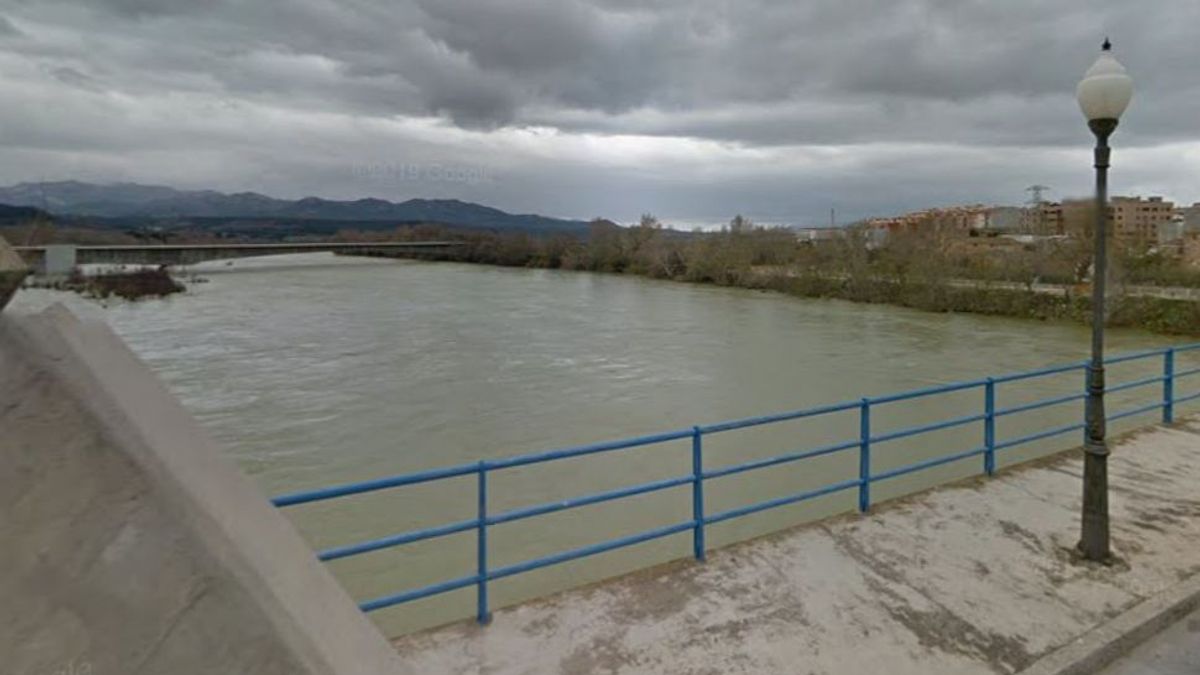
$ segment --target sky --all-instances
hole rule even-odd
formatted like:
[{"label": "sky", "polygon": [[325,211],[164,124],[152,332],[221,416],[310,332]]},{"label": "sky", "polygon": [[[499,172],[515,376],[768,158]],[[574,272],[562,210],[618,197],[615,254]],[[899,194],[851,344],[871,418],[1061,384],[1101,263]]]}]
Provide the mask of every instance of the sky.
[{"label": "sky", "polygon": [[933,206],[966,203],[1020,204],[1033,183],[1051,186],[1050,199],[1088,194],[1091,183],[1091,138],[1074,98],[1074,87],[1108,35],[1135,81],[1135,97],[1115,136],[1110,186],[1114,194],[1161,194],[1180,202],[1200,201],[1200,0],[649,0],[0,0],[0,183],[47,180],[126,181],[235,192],[251,190],[283,198],[459,198],[518,212],[630,222],[649,212],[676,226],[712,225],[742,213],[761,223],[807,225],[841,222]]}]

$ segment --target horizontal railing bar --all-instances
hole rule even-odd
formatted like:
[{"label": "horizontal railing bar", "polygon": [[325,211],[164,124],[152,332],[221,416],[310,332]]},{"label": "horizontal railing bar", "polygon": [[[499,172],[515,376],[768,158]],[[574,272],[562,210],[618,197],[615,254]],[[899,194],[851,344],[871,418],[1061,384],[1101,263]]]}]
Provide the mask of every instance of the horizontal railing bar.
[{"label": "horizontal railing bar", "polygon": [[1195,393],[1181,397],[1177,397],[1174,399],[1174,403],[1177,404],[1193,400],[1200,398],[1200,391]]},{"label": "horizontal railing bar", "polygon": [[497,514],[487,519],[487,525],[500,524],[564,510],[657,491],[692,483],[695,479],[692,474],[638,485],[561,501],[520,508]]},{"label": "horizontal railing bar", "polygon": [[985,446],[953,454],[930,459],[917,463],[881,472],[870,477],[872,482],[884,480],[902,475],[983,454],[988,450]]},{"label": "horizontal railing bar", "polygon": [[721,512],[705,518],[705,524],[713,524],[734,518],[815,498],[850,488],[859,486],[861,482],[859,479],[851,479],[812,490],[799,493]]},{"label": "horizontal railing bar", "polygon": [[489,571],[487,577],[490,581],[553,565],[625,547],[690,530],[696,526],[696,522],[690,521],[653,529],[637,534],[525,561]]},{"label": "horizontal railing bar", "polygon": [[951,383],[879,396],[868,398],[869,404],[881,404],[917,398],[984,386],[988,380],[982,379]]},{"label": "horizontal railing bar", "polygon": [[1058,427],[1002,442],[995,445],[996,450],[1003,449],[1057,435],[1085,428],[1084,423],[1075,423],[1077,424],[1066,425]]},{"label": "horizontal railing bar", "polygon": [[1160,375],[1127,382],[1112,386],[1106,386],[1105,393],[1113,393],[1156,383],[1160,383],[1166,380],[1166,377]]},{"label": "horizontal railing bar", "polygon": [[279,508],[379,490],[477,473],[479,469],[478,463],[443,468],[353,483],[349,483],[315,490],[287,494],[273,498],[270,502]]},{"label": "horizontal railing bar", "polygon": [[702,477],[706,479],[717,478],[753,470],[833,453],[843,450],[859,447],[861,441],[855,440],[790,454],[782,455],[719,468],[704,473]]},{"label": "horizontal railing bar", "polygon": [[691,437],[694,431],[691,428],[618,440],[571,447],[489,461],[488,469],[502,469],[580,456],[602,452],[643,446]]},{"label": "horizontal railing bar", "polygon": [[870,443],[876,443],[888,441],[938,430],[962,425],[983,420],[987,417],[985,413],[966,416],[929,424],[905,428],[869,438]]},{"label": "horizontal railing bar", "polygon": [[478,583],[479,579],[477,575],[466,576],[420,588],[414,589],[391,595],[379,597],[359,604],[360,609],[364,612],[369,612],[399,604],[459,589]]},{"label": "horizontal railing bar", "polygon": [[1179,346],[1173,348],[1175,352],[1179,352],[1190,351],[1200,349],[1200,342]]},{"label": "horizontal railing bar", "polygon": [[1032,402],[998,410],[994,413],[995,417],[999,417],[1018,413],[1036,409],[1084,399],[1088,395],[1085,393],[1077,393],[1056,397],[1037,400]]},{"label": "horizontal railing bar", "polygon": [[328,561],[352,556],[433,538],[475,529],[480,524],[476,518],[436,527],[412,531],[381,538],[324,550],[317,554],[318,559],[322,561]]},{"label": "horizontal railing bar", "polygon": [[858,408],[861,404],[860,400],[850,402],[843,402],[794,411],[740,419],[706,425],[702,425],[698,427],[701,433],[713,433],[809,417]]},{"label": "horizontal railing bar", "polygon": [[1148,412],[1162,409],[1164,402],[1160,401],[1153,404],[1147,405],[1110,414],[1107,417],[1109,421],[1112,421]]},{"label": "horizontal railing bar", "polygon": [[1200,373],[1200,368],[1194,368],[1175,372],[1173,375],[1176,378],[1193,375]]},{"label": "horizontal railing bar", "polygon": [[1167,350],[1166,348],[1158,348],[1108,357],[1103,360],[1106,365],[1119,363],[1158,356],[1165,354]]},{"label": "horizontal railing bar", "polygon": [[1034,378],[1058,374],[1084,368],[1088,363],[1084,361],[1079,361],[1071,363],[1009,374],[993,377],[994,383],[1001,383]]}]

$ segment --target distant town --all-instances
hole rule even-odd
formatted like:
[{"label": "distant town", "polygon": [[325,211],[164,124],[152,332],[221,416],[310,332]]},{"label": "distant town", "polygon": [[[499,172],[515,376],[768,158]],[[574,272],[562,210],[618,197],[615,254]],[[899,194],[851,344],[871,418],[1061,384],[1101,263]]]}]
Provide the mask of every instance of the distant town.
[{"label": "distant town", "polygon": [[[1090,237],[1094,207],[1091,199],[1067,199],[1060,202],[1039,200],[1025,207],[1007,206],[988,206],[977,204],[925,209],[896,216],[871,218],[855,224],[866,230],[869,243],[880,246],[890,233],[934,231],[947,235],[995,240],[992,245],[1007,246],[1075,236]],[[1112,227],[1112,244],[1131,253],[1157,253],[1184,261],[1191,265],[1200,265],[1200,202],[1186,207],[1178,206],[1160,196],[1115,196],[1110,199],[1109,216]],[[843,237],[847,231],[844,226],[796,227],[799,240],[813,242]]]}]

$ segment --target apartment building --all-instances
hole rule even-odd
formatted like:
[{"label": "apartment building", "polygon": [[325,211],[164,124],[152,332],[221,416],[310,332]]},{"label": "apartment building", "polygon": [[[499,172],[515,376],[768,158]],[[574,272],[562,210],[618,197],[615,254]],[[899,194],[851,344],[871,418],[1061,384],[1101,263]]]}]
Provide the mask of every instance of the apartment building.
[{"label": "apartment building", "polygon": [[[1174,204],[1157,195],[1146,198],[1115,196],[1110,199],[1109,214],[1111,225],[1111,235],[1115,243],[1137,249],[1145,249],[1157,246],[1159,242],[1159,231],[1164,226],[1169,226],[1175,215]],[[1094,202],[1090,199],[1063,200],[1061,205],[1063,232],[1069,234],[1094,226]]]}]

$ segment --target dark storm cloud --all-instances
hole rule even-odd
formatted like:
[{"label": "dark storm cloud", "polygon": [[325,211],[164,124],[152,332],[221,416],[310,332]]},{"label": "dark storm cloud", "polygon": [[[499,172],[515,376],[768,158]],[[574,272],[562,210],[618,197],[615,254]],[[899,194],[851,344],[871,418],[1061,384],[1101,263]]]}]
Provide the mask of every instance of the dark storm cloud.
[{"label": "dark storm cloud", "polygon": [[[720,161],[720,187],[692,197],[689,203],[742,196],[796,209],[793,195],[770,197],[788,181],[775,172],[804,156],[803,148],[837,147],[837,157],[856,157],[843,181],[863,186],[888,177],[889,145],[919,148],[929,185],[913,188],[916,201],[973,191],[987,201],[1059,169],[1037,166],[1051,151],[1088,142],[1073,100],[1073,87],[1107,33],[1137,80],[1137,98],[1121,130],[1122,144],[1151,148],[1195,141],[1200,84],[1193,71],[1200,58],[1200,4],[1192,0],[1095,1],[985,0],[656,0],[258,0],[238,3],[177,0],[10,0],[0,14],[0,84],[16,95],[0,111],[0,140],[31,154],[21,163],[0,167],[10,180],[31,162],[48,172],[125,170],[138,178],[138,166],[168,167],[164,176],[195,183],[213,180],[199,161],[192,175],[165,156],[201,147],[213,164],[246,168],[241,181],[274,174],[305,182],[293,190],[354,192],[356,185],[339,183],[337,166],[389,156],[487,165],[505,180],[461,193],[534,209],[542,185],[573,176],[563,187],[581,205],[586,187],[646,195],[652,202],[633,209],[689,210],[688,187],[704,181],[703,164]],[[993,148],[1009,157],[961,191],[931,177],[965,180],[960,166],[970,148]],[[135,166],[120,150],[146,152]],[[285,159],[309,169],[278,166]]]}]

